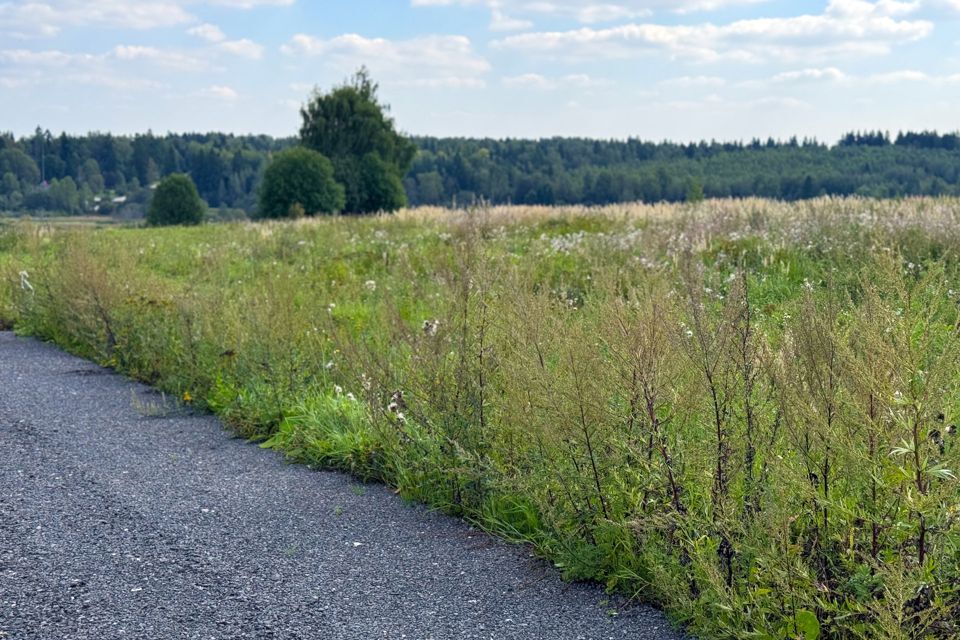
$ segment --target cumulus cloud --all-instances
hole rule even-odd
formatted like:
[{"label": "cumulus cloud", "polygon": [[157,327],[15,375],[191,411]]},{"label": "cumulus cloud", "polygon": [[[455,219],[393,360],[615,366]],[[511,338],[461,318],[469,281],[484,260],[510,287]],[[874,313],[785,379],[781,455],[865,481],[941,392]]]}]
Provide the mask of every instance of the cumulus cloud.
[{"label": "cumulus cloud", "polygon": [[696,87],[718,87],[726,85],[726,81],[723,77],[699,75],[700,76],[682,76],[668,79],[661,82],[660,84],[667,87],[689,88]]},{"label": "cumulus cloud", "polygon": [[158,66],[183,71],[201,71],[209,68],[208,62],[199,57],[177,51],[167,50],[149,46],[133,45],[118,45],[112,51],[112,55],[116,60],[125,61],[149,62]]},{"label": "cumulus cloud", "polygon": [[835,67],[828,67],[824,68],[808,68],[797,70],[786,71],[773,76],[772,81],[776,83],[803,82],[818,81],[830,81],[837,82],[849,79],[846,73]]},{"label": "cumulus cloud", "polygon": [[469,39],[462,36],[427,36],[405,40],[391,40],[380,38],[369,38],[355,34],[347,34],[329,39],[316,38],[305,34],[298,34],[282,47],[282,53],[291,56],[319,57],[340,71],[351,71],[362,65],[368,65],[377,77],[384,78],[391,83],[429,87],[445,86],[452,87],[483,87],[483,77],[491,68],[489,63],[475,52]]},{"label": "cumulus cloud", "polygon": [[188,29],[187,33],[202,39],[208,42],[215,43],[221,42],[225,40],[226,36],[222,30],[217,26],[209,23],[205,23]]},{"label": "cumulus cloud", "polygon": [[188,34],[195,36],[215,46],[215,50],[228,54],[252,60],[260,60],[263,56],[264,50],[263,46],[249,39],[228,40],[226,34],[216,25],[205,23],[186,30]]},{"label": "cumulus cloud", "polygon": [[593,78],[585,74],[570,74],[558,77],[547,77],[533,72],[519,75],[503,77],[501,82],[505,87],[541,90],[553,90],[567,88],[583,89],[603,85],[604,82]]},{"label": "cumulus cloud", "polygon": [[220,42],[217,46],[217,49],[226,53],[237,56],[253,60],[258,60],[262,58],[264,49],[263,46],[248,39],[239,39]]},{"label": "cumulus cloud", "polygon": [[0,3],[0,32],[6,33],[25,38],[39,36],[50,37],[58,35],[65,28],[93,27],[144,30],[189,24],[197,20],[188,10],[189,6],[209,4],[240,9],[249,9],[261,6],[290,6],[296,0],[138,0],[134,2],[127,0],[13,0]]},{"label": "cumulus cloud", "polygon": [[452,6],[488,8],[491,14],[491,28],[495,30],[524,29],[531,27],[531,21],[516,16],[532,17],[567,18],[586,24],[591,24],[649,17],[656,12],[669,12],[681,14],[721,9],[729,6],[761,3],[768,0],[616,0],[608,2],[593,0],[559,0],[541,1],[519,0],[410,0],[413,7],[447,7]]},{"label": "cumulus cloud", "polygon": [[213,85],[200,92],[204,96],[230,102],[239,99],[239,93],[234,89],[228,86],[218,85]]},{"label": "cumulus cloud", "polygon": [[14,1],[0,4],[0,30],[23,36],[56,36],[63,28],[92,26],[141,30],[173,26],[190,22],[193,18],[184,8],[175,2],[147,0],[133,3],[122,0],[99,0],[93,1],[71,0],[49,0],[45,1]]},{"label": "cumulus cloud", "polygon": [[883,0],[871,3],[864,0],[831,0],[823,13],[788,17],[747,19],[721,25],[711,23],[672,25],[633,23],[602,29],[586,27],[568,31],[524,33],[507,37],[493,43],[496,48],[538,54],[552,57],[601,60],[628,58],[651,53],[662,53],[670,57],[705,62],[728,60],[747,62],[758,62],[827,59],[838,56],[886,54],[896,45],[924,39],[933,31],[934,23],[909,15],[917,10],[918,4]]},{"label": "cumulus cloud", "polygon": [[8,67],[1,83],[5,88],[14,89],[47,85],[83,85],[123,91],[140,90],[155,90],[165,87],[164,83],[145,77],[140,73],[129,73],[113,64],[126,59],[136,58],[139,52],[127,46],[110,52],[98,54],[70,53],[55,49],[38,51],[21,49],[0,50],[0,66]]},{"label": "cumulus cloud", "polygon": [[913,69],[896,70],[863,75],[855,75],[849,74],[835,67],[807,68],[798,70],[781,72],[770,79],[774,84],[795,83],[829,83],[852,86],[871,86],[894,85],[904,83],[923,83],[935,86],[942,86],[960,84],[960,74],[948,75],[936,75]]}]

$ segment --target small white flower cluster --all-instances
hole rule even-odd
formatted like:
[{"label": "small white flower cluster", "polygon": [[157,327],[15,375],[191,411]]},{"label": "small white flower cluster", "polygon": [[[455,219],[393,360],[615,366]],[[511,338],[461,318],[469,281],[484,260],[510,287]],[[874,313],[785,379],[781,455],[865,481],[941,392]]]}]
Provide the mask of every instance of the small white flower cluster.
[{"label": "small white flower cluster", "polygon": [[406,407],[402,391],[398,390],[392,395],[390,402],[387,407],[388,412],[392,413],[401,424],[405,423],[406,420],[403,411]]},{"label": "small white flower cluster", "polygon": [[340,385],[335,385],[334,389],[336,397],[346,397],[349,401],[354,402],[357,400],[352,392],[347,392],[344,396],[343,389]]},{"label": "small white flower cluster", "polygon": [[426,320],[423,322],[422,329],[425,336],[430,337],[435,337],[438,333],[440,322],[437,318],[433,320]]},{"label": "small white flower cluster", "polygon": [[19,272],[20,282],[21,290],[33,292],[34,288],[29,281],[29,276],[28,272],[24,270]]},{"label": "small white flower cluster", "polygon": [[367,280],[364,284],[364,286],[367,290],[371,292],[375,292],[377,288],[377,284],[375,280]]}]

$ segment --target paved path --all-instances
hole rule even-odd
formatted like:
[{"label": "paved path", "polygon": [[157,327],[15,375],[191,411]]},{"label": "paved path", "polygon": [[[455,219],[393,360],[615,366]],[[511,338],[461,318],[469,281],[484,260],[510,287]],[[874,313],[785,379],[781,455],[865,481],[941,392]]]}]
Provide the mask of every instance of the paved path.
[{"label": "paved path", "polygon": [[0,332],[0,638],[57,640],[283,638],[337,639],[582,638],[679,639],[660,612],[635,606],[611,617],[605,593],[596,586],[563,584],[553,570],[523,549],[493,540],[457,520],[407,505],[383,486],[360,486],[347,476],[284,463],[280,456],[230,437],[216,418],[205,416],[150,416],[146,407],[161,400],[154,391],[43,344]]}]

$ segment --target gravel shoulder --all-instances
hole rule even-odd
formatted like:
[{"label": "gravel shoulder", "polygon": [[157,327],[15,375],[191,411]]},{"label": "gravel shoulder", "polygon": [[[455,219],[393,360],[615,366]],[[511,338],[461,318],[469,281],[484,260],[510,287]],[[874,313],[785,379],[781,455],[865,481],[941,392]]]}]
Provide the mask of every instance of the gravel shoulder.
[{"label": "gravel shoulder", "polygon": [[217,639],[236,638],[413,639],[508,638],[673,640],[682,638],[659,611],[643,606],[623,607],[596,585],[563,584],[554,570],[523,548],[502,543],[453,518],[408,505],[382,485],[362,486],[347,476],[285,463],[280,456],[232,437],[215,417],[149,410],[162,402],[157,392],[39,342],[0,332],[0,639]]}]

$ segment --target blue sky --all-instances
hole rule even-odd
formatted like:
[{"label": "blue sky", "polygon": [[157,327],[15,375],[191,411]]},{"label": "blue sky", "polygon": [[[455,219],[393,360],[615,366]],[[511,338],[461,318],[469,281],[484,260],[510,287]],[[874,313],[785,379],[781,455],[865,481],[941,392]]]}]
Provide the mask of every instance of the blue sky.
[{"label": "blue sky", "polygon": [[370,68],[402,131],[447,136],[540,137],[553,135],[680,140],[810,136],[834,142],[843,131],[858,129],[960,129],[960,0],[366,0],[310,2],[299,0],[0,0],[0,129],[25,134],[39,124],[56,132],[224,131],[292,136],[299,126],[298,107],[313,87],[330,88],[363,64]]}]

